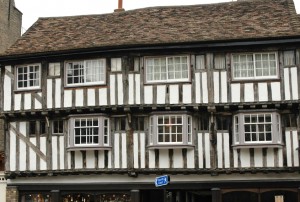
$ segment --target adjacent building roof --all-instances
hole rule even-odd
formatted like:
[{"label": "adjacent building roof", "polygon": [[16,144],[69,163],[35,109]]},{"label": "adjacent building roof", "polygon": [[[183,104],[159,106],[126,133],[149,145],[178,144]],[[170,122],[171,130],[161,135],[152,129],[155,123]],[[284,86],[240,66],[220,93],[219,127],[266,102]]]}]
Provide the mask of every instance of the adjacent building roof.
[{"label": "adjacent building roof", "polygon": [[6,51],[5,55],[17,55],[64,51],[91,48],[108,48],[130,46],[148,45],[171,44],[175,43],[208,42],[234,40],[249,40],[269,38],[276,38],[300,36],[300,18],[296,13],[293,0],[249,0],[224,3],[202,5],[182,6],[154,7],[107,14],[65,17],[40,18],[11,48]]}]

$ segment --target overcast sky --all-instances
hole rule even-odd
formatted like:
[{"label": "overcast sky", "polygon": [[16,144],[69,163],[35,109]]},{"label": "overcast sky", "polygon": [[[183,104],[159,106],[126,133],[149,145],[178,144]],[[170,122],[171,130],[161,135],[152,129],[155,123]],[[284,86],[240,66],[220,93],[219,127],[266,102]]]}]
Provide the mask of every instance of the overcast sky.
[{"label": "overcast sky", "polygon": [[[40,17],[64,16],[77,15],[96,14],[111,13],[117,8],[118,4],[118,0],[15,0],[16,6],[23,14],[23,31],[27,29]],[[184,5],[201,4],[210,3],[227,2],[233,0],[123,0],[123,8],[126,10],[130,10],[138,8],[157,6],[180,5]],[[298,13],[300,13],[300,0],[294,0],[296,7]]]}]

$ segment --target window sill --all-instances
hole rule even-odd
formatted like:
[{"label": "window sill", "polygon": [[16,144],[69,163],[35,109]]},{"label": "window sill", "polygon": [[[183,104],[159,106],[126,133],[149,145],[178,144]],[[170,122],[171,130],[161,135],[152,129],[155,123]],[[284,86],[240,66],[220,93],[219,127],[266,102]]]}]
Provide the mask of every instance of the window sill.
[{"label": "window sill", "polygon": [[110,150],[113,148],[110,146],[99,146],[87,147],[81,146],[83,147],[69,147],[68,146],[67,151],[83,151],[98,150]]},{"label": "window sill", "polygon": [[250,148],[281,148],[285,145],[281,144],[272,144],[264,143],[266,144],[261,143],[263,144],[242,144],[232,145],[233,149],[237,149]]},{"label": "window sill", "polygon": [[164,145],[150,145],[146,147],[151,150],[154,149],[194,149],[195,147],[195,145],[189,144],[177,144],[179,145],[173,144],[168,144]]}]

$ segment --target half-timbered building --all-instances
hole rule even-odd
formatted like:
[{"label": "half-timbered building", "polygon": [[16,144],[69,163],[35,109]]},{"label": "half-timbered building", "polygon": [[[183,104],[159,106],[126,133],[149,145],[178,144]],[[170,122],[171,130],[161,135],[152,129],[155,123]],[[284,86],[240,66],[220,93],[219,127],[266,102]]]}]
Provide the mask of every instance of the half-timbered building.
[{"label": "half-timbered building", "polygon": [[[1,58],[1,108],[5,121],[7,195],[17,201],[23,202],[40,201],[64,201],[105,202],[109,201],[158,202],[230,202],[262,202],[300,202],[299,148],[300,116],[299,111],[300,81],[300,18],[296,13],[293,0],[247,0],[233,2],[203,5],[156,7],[98,15],[46,18],[40,18]],[[155,178],[164,175],[170,176],[170,184],[155,188]]]}]

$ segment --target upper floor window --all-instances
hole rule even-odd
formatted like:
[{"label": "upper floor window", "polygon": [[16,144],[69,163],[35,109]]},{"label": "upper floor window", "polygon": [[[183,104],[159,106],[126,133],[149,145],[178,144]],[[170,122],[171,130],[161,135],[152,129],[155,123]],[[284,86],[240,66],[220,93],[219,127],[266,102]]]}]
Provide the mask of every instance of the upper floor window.
[{"label": "upper floor window", "polygon": [[48,72],[48,76],[60,76],[60,63],[49,63]]},{"label": "upper floor window", "polygon": [[101,147],[109,146],[109,119],[104,116],[89,115],[80,117],[74,116],[72,116],[69,121],[69,128],[70,126],[69,133],[70,137],[69,142],[69,146],[72,147]]},{"label": "upper floor window", "polygon": [[40,87],[40,76],[41,78],[40,65],[38,64],[32,64],[28,65],[16,66],[17,74],[17,90],[30,89],[39,89]]},{"label": "upper floor window", "polygon": [[278,78],[277,56],[278,55],[274,52],[271,52],[267,53],[252,53],[234,54],[232,55],[233,73],[233,78],[236,79],[255,79],[274,78]]},{"label": "upper floor window", "polygon": [[165,82],[172,82],[185,81],[189,81],[190,77],[189,63],[189,59],[188,56],[169,56],[165,57],[150,57],[145,59],[146,69],[146,83]]},{"label": "upper floor window", "polygon": [[280,117],[278,113],[274,112],[263,112],[259,113],[240,113],[234,116],[234,145],[267,144],[281,144],[281,136]]},{"label": "upper floor window", "polygon": [[52,125],[52,134],[55,135],[59,135],[63,134],[64,130],[63,124],[63,120],[53,120]]},{"label": "upper floor window", "polygon": [[165,114],[157,115],[159,114],[155,115],[150,116],[150,128],[149,132],[150,136],[150,145],[165,145],[169,144],[174,145],[183,145],[192,144],[192,118],[190,115],[184,114]]},{"label": "upper floor window", "polygon": [[101,84],[105,84],[106,80],[106,68],[105,59],[96,59],[92,60],[74,61],[66,62],[66,80],[67,86],[88,85]]}]

